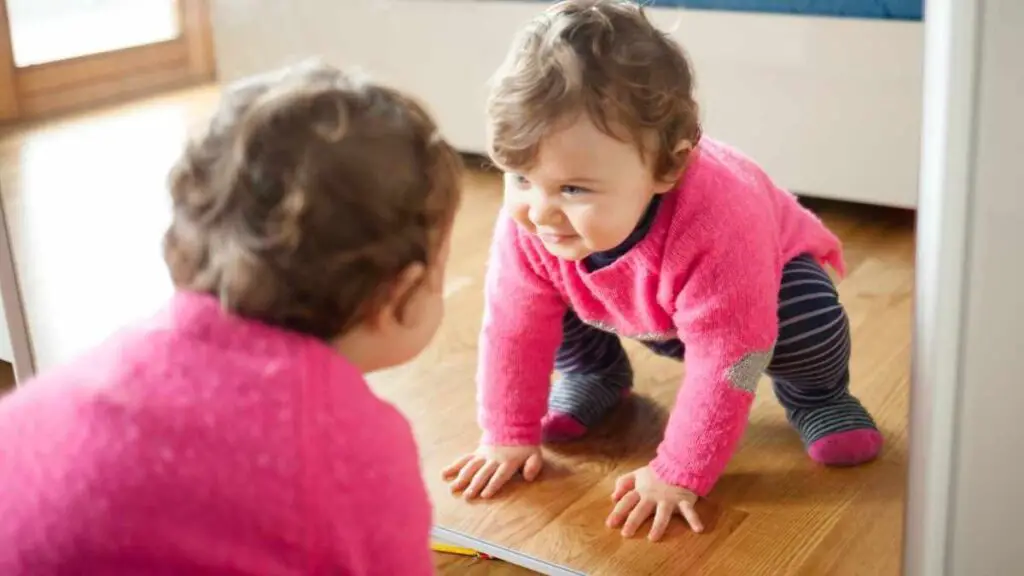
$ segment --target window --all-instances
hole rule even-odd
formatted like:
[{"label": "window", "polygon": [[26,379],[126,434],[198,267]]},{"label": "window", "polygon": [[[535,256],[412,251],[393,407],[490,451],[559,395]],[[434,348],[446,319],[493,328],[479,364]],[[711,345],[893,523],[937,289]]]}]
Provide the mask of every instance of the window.
[{"label": "window", "polygon": [[125,97],[212,79],[214,71],[207,0],[0,0],[0,120],[32,119]]}]

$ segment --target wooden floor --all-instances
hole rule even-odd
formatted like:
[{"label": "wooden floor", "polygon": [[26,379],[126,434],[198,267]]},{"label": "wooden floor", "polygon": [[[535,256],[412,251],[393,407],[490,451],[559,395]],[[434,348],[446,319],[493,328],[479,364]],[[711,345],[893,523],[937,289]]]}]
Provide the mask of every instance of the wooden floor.
[{"label": "wooden floor", "polygon": [[[469,176],[464,205],[458,218],[448,278],[447,316],[433,345],[414,363],[371,377],[377,391],[406,411],[420,442],[424,468],[439,525],[591,574],[704,574],[741,575],[898,574],[905,468],[913,256],[912,219],[905,213],[830,204],[815,206],[846,244],[850,274],[839,287],[853,327],[853,389],[876,416],[888,442],[881,460],[857,470],[825,470],[809,462],[764,381],[741,449],[708,501],[700,503],[711,530],[695,536],[677,522],[664,541],[654,545],[641,538],[625,540],[604,525],[615,475],[644,463],[652,456],[683,368],[630,344],[639,393],[586,441],[547,450],[549,463],[540,480],[530,485],[516,483],[494,502],[468,504],[450,495],[438,473],[455,455],[472,449],[480,433],[475,423],[473,371],[482,304],[482,278],[492,223],[501,199],[498,177],[477,171]],[[197,90],[7,134],[0,145],[0,177],[38,358],[47,366],[78,354],[118,327],[156,308],[170,289],[159,258],[159,240],[166,218],[165,172],[190,126],[209,109],[212,92]],[[524,574],[523,570],[501,563],[437,556],[442,574]]]}]

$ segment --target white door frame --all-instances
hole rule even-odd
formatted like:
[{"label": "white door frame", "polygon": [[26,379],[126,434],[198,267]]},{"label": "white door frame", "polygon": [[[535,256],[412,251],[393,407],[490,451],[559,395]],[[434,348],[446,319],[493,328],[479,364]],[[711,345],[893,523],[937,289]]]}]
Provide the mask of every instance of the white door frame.
[{"label": "white door frame", "polygon": [[951,552],[954,548],[954,511],[959,496],[957,483],[962,427],[960,411],[965,383],[965,335],[971,267],[971,241],[980,232],[972,227],[972,218],[976,201],[975,178],[977,147],[980,45],[985,32],[981,17],[986,0],[927,0],[925,24],[924,89],[922,143],[918,212],[914,341],[909,430],[909,465],[904,526],[903,573],[909,576],[945,576],[954,574]]},{"label": "white door frame", "polygon": [[17,259],[14,253],[5,205],[0,192],[0,295],[14,357],[13,362],[16,381],[19,386],[35,374],[36,366],[30,332],[26,319],[24,300],[18,275]]}]

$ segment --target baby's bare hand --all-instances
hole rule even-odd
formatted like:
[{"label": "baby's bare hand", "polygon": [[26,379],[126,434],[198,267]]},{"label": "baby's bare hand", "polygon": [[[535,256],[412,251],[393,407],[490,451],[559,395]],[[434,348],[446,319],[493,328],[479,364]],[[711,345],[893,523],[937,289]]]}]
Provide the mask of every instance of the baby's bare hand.
[{"label": "baby's bare hand", "polygon": [[618,478],[612,498],[617,504],[607,520],[608,527],[622,527],[622,536],[632,537],[646,520],[653,515],[654,519],[649,534],[650,541],[657,541],[662,538],[674,514],[680,513],[695,532],[702,532],[704,527],[694,507],[698,498],[694,493],[684,488],[669,484],[658,477],[651,468],[645,466]]},{"label": "baby's bare hand", "polygon": [[489,498],[496,494],[520,469],[525,480],[533,481],[539,474],[544,463],[540,446],[493,446],[481,445],[475,452],[461,457],[443,471],[443,478],[450,483],[452,493],[463,491],[463,496],[468,500],[476,497]]}]

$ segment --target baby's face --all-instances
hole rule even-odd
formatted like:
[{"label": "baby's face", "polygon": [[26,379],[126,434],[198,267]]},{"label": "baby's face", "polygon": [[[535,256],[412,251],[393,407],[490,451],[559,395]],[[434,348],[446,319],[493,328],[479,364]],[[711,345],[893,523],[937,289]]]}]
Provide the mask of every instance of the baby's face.
[{"label": "baby's face", "polygon": [[585,115],[566,128],[552,133],[541,143],[535,163],[524,173],[505,173],[505,204],[511,216],[528,232],[536,235],[551,254],[566,260],[580,260],[593,253],[612,249],[624,241],[636,226],[654,195],[672,189],[673,182],[656,182],[649,162],[645,162],[636,145],[618,140],[602,132]]}]

